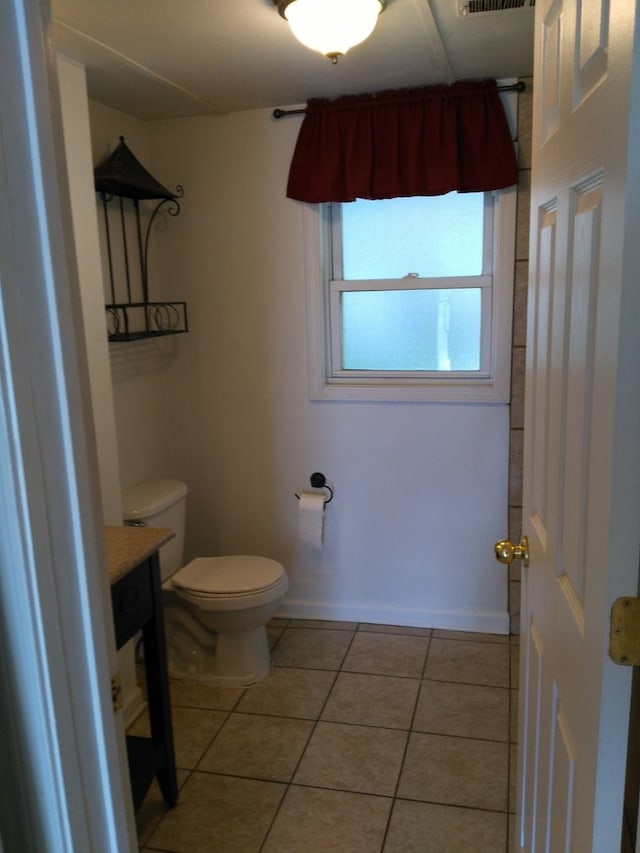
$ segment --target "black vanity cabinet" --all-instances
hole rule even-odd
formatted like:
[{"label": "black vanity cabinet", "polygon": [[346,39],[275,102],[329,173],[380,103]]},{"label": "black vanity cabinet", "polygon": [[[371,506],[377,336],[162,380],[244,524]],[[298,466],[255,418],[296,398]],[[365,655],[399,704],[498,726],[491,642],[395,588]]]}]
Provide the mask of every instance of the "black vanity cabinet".
[{"label": "black vanity cabinet", "polygon": [[171,530],[156,528],[122,527],[109,527],[105,530],[111,585],[111,594],[116,643],[118,649],[141,631],[143,641],[150,737],[127,735],[127,749],[134,810],[139,809],[154,778],[157,780],[165,802],[171,807],[177,802],[177,784],[171,715],[158,550],[173,534]]}]

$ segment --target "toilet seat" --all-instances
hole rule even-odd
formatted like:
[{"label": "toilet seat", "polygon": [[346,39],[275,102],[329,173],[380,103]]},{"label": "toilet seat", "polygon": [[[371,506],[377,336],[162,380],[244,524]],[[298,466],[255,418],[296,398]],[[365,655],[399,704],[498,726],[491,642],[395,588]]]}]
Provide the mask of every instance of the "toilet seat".
[{"label": "toilet seat", "polygon": [[272,559],[256,556],[234,555],[230,556],[196,558],[173,575],[171,582],[174,587],[191,593],[198,597],[229,598],[249,596],[268,591],[281,584],[285,573],[281,564]]}]

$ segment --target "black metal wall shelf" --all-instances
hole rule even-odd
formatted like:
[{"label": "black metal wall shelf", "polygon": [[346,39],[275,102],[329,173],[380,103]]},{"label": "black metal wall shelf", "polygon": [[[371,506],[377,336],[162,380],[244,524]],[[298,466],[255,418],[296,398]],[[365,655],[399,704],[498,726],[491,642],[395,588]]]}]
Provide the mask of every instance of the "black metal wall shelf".
[{"label": "black metal wall shelf", "polygon": [[[103,213],[104,245],[108,270],[111,301],[106,305],[108,338],[110,342],[132,341],[188,332],[186,302],[160,302],[150,300],[148,274],[148,248],[152,225],[161,209],[174,218],[180,213],[179,199],[183,196],[183,187],[177,186],[175,192],[170,192],[151,175],[134,156],[121,135],[119,144],[109,157],[96,167],[94,174],[95,186],[101,200]],[[154,200],[158,203],[144,215],[148,217],[143,233],[143,225],[140,204],[141,200]]]},{"label": "black metal wall shelf", "polygon": [[113,342],[124,342],[184,333],[188,331],[186,302],[143,302],[136,303],[106,304],[107,313],[108,341]]}]

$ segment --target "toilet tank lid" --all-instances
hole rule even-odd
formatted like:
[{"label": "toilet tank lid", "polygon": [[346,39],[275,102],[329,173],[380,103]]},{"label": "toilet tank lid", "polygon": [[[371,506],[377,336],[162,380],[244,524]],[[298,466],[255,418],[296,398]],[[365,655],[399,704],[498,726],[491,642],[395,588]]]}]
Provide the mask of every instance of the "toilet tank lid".
[{"label": "toilet tank lid", "polygon": [[140,518],[150,517],[166,509],[185,497],[188,492],[186,484],[182,481],[171,479],[154,479],[141,482],[124,490],[123,495],[123,515],[125,521]]}]

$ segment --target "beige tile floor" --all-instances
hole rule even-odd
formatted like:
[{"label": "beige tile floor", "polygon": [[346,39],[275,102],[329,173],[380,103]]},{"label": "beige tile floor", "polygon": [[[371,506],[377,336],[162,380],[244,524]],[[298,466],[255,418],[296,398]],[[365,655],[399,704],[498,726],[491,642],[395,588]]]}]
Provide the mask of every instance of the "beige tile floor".
[{"label": "beige tile floor", "polygon": [[[155,784],[137,816],[140,850],[179,853],[401,853],[506,853],[513,822],[517,691],[518,638],[356,623],[273,620],[269,627],[273,656],[273,670],[262,683],[247,689],[228,689],[178,681],[171,682],[173,722],[180,791],[178,806],[167,811]],[[144,731],[144,717],[132,729]]]}]

